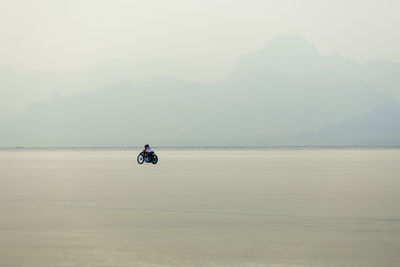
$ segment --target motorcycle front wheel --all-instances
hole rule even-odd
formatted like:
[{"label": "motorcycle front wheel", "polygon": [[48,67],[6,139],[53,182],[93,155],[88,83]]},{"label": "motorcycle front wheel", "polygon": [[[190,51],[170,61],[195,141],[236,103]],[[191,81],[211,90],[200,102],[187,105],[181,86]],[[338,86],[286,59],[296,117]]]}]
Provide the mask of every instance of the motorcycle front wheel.
[{"label": "motorcycle front wheel", "polygon": [[143,164],[144,160],[144,158],[143,153],[140,153],[137,157],[137,161],[139,164]]},{"label": "motorcycle front wheel", "polygon": [[152,163],[155,164],[157,164],[158,160],[158,159],[157,155],[153,155]]}]

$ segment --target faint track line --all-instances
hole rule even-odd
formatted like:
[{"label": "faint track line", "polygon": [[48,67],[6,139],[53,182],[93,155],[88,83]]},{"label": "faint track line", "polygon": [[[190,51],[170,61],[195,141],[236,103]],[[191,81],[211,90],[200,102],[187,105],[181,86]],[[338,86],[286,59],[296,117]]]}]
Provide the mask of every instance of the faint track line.
[{"label": "faint track line", "polygon": [[364,217],[335,216],[322,216],[304,215],[282,214],[257,213],[245,212],[218,211],[209,211],[187,210],[159,209],[147,208],[139,208],[117,207],[88,206],[68,205],[64,207],[90,209],[106,210],[125,211],[152,212],[174,213],[191,214],[197,214],[220,215],[245,216],[264,217],[285,217],[289,218],[310,219],[316,219],[339,220],[346,220],[367,221],[388,222],[392,222],[399,223],[400,219],[394,218],[386,218]]}]

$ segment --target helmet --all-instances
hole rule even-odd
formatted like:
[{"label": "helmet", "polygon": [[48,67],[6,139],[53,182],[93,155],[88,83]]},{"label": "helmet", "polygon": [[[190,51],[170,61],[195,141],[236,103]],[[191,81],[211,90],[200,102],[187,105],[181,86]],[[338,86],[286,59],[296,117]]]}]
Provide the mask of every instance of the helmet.
[{"label": "helmet", "polygon": [[149,147],[149,144],[147,144],[144,146],[145,148]]}]

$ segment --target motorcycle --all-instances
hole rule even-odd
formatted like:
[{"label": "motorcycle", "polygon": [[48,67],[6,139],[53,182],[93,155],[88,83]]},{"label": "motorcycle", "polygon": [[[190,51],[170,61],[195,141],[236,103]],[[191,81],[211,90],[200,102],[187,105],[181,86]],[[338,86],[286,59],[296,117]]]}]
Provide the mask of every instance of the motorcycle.
[{"label": "motorcycle", "polygon": [[139,164],[143,164],[144,162],[148,163],[157,164],[158,160],[158,158],[156,154],[154,153],[149,153],[141,152],[137,157],[137,161]]}]

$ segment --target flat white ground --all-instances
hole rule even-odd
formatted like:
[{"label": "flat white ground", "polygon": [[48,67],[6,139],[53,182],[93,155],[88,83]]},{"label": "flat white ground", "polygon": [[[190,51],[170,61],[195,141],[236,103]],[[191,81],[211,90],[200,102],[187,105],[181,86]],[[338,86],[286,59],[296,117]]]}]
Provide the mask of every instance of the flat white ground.
[{"label": "flat white ground", "polygon": [[159,156],[159,164],[136,164],[137,151],[77,151],[59,150],[55,151],[7,150],[0,151],[0,266],[244,266],[398,266],[400,258],[400,150],[355,149],[351,150],[277,150],[253,151],[156,151]]}]

